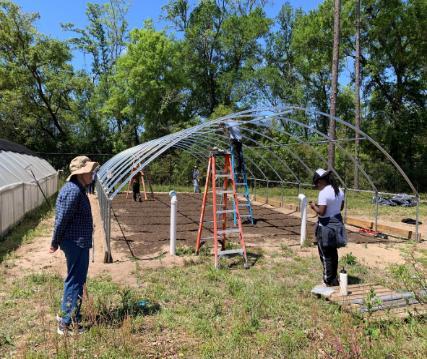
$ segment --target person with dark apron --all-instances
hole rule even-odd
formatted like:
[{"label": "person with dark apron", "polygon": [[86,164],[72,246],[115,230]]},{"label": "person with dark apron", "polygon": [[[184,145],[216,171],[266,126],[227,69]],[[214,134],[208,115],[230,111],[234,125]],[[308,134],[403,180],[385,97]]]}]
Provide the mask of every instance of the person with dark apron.
[{"label": "person with dark apron", "polygon": [[339,285],[338,278],[338,253],[337,249],[346,245],[346,235],[341,212],[344,206],[344,193],[337,185],[330,171],[319,169],[314,172],[313,183],[319,191],[317,204],[310,201],[310,207],[318,214],[318,222],[316,228],[316,237],[320,259],[323,266],[323,281],[326,286],[335,286]]}]

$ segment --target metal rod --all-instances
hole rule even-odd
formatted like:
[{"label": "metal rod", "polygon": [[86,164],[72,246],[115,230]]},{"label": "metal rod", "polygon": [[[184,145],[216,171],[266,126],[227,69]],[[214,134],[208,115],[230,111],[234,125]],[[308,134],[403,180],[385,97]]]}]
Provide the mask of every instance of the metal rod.
[{"label": "metal rod", "polygon": [[344,188],[344,223],[346,223],[347,217],[347,209],[348,201],[347,194],[347,190],[348,189]]},{"label": "metal rod", "polygon": [[378,192],[376,192],[375,197],[375,227],[375,231],[377,231],[378,221],[379,204],[378,203]]},{"label": "metal rod", "polygon": [[284,204],[284,197],[285,187],[283,187],[285,186],[281,187],[281,200],[280,207],[283,208]]},{"label": "metal rod", "polygon": [[266,198],[266,204],[270,203],[269,202],[269,182],[267,179],[267,183]]},{"label": "metal rod", "polygon": [[419,235],[419,208],[420,198],[418,194],[417,193],[416,200],[417,203],[416,208],[416,241],[418,241],[418,243],[421,239]]},{"label": "metal rod", "polygon": [[254,179],[254,192],[253,190],[254,196],[254,201],[258,200],[257,199],[256,192],[256,187],[257,179]]},{"label": "metal rod", "polygon": [[[332,143],[341,142],[354,142],[356,138],[347,138],[343,139],[336,139],[328,141],[329,140],[311,141],[300,141],[293,143],[278,144],[274,144],[263,147],[256,147],[256,146],[253,148],[265,148],[269,149],[274,148],[278,148],[294,146],[301,145],[309,145],[322,144],[326,144],[329,142],[334,142]],[[367,138],[358,138],[361,140],[365,140]],[[291,137],[295,139],[299,137]]]}]

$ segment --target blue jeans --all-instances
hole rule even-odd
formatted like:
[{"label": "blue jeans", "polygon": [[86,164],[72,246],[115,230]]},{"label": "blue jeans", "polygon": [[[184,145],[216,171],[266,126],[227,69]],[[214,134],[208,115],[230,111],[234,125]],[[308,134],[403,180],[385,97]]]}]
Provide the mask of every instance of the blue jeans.
[{"label": "blue jeans", "polygon": [[75,241],[69,240],[65,240],[60,243],[60,248],[65,254],[67,266],[67,276],[64,282],[64,292],[61,307],[63,324],[68,325],[72,322],[78,322],[81,320],[80,313],[80,308],[82,303],[83,291],[83,287],[86,281],[89,263],[89,248],[82,248],[76,245]]},{"label": "blue jeans", "polygon": [[195,193],[200,193],[200,191],[199,184],[197,179],[193,179],[194,194]]}]

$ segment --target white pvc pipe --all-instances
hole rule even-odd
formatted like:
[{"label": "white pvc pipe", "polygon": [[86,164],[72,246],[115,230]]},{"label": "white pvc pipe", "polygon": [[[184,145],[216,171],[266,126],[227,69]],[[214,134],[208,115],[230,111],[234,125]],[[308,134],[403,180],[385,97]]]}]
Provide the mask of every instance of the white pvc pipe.
[{"label": "white pvc pipe", "polygon": [[300,240],[300,244],[302,248],[306,240],[307,232],[307,199],[305,195],[303,194],[299,194],[298,197],[300,201],[301,221]]},{"label": "white pvc pipe", "polygon": [[174,191],[170,191],[169,194],[171,198],[171,202],[170,223],[170,254],[173,256],[177,255],[176,254],[176,223],[177,203],[177,199],[176,192]]}]

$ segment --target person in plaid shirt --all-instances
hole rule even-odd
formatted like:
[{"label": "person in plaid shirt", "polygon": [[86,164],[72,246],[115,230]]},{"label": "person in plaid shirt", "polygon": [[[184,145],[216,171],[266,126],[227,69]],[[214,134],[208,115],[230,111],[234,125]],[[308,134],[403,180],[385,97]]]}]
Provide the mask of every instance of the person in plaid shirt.
[{"label": "person in plaid shirt", "polygon": [[92,181],[93,172],[99,165],[85,156],[79,156],[70,161],[70,175],[59,193],[56,203],[56,210],[54,230],[49,253],[53,253],[59,248],[65,253],[67,267],[67,276],[64,282],[64,290],[61,307],[61,316],[57,316],[58,324],[57,332],[62,335],[71,329],[72,324],[76,327],[79,333],[83,332],[83,328],[79,324],[81,319],[80,312],[84,285],[86,281],[89,263],[89,250],[92,246],[93,219],[89,200],[86,193],[86,188]]}]

